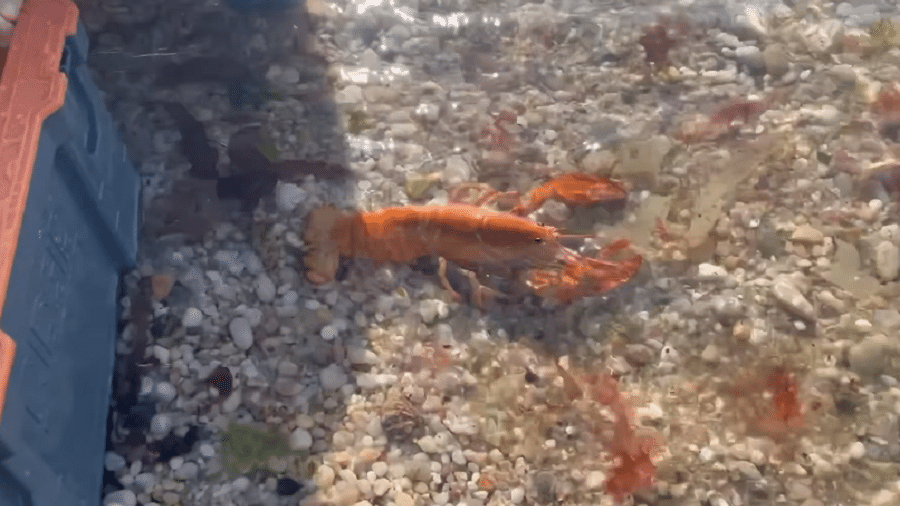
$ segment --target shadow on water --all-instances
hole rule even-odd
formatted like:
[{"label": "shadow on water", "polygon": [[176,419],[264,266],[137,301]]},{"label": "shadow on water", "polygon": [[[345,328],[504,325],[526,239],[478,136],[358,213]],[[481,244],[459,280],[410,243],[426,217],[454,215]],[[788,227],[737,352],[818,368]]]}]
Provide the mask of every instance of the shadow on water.
[{"label": "shadow on water", "polygon": [[[221,355],[218,349],[231,346],[227,319],[214,334],[187,328],[182,324],[186,307],[201,308],[208,316],[216,311],[204,271],[217,268],[209,251],[210,264],[185,263],[182,251],[203,247],[214,230],[223,226],[247,237],[254,233],[253,211],[260,202],[264,209],[274,209],[274,192],[277,181],[301,183],[311,174],[316,180],[330,180],[334,191],[348,193],[353,187],[347,164],[342,119],[326,75],[327,60],[312,47],[315,23],[306,11],[305,3],[232,1],[206,8],[193,0],[131,2],[115,7],[91,0],[77,2],[91,38],[89,64],[144,180],[140,264],[151,269],[133,273],[125,294],[131,305],[119,327],[124,336],[117,356],[108,426],[107,450],[123,456],[132,470],[141,461],[144,472],[153,472],[152,464],[179,460],[208,462],[197,471],[201,477],[243,474],[256,484],[277,478],[277,493],[296,503],[308,474],[306,453],[290,451],[288,433],[271,433],[272,421],[294,419],[301,396],[309,414],[322,413],[315,425],[328,427],[345,416],[345,405],[325,404],[322,393],[301,392],[283,379],[318,378],[319,369],[337,361],[332,345],[311,346],[309,353],[288,366],[291,344],[261,335],[276,336],[278,329],[271,308],[259,308],[269,321],[248,351]],[[252,246],[229,243],[238,252],[216,259],[226,269],[253,254]],[[209,469],[206,444],[222,443],[222,469]],[[102,494],[134,486],[106,470]],[[249,486],[240,503],[254,504],[257,488]],[[212,501],[212,487],[194,492],[201,501]],[[331,434],[316,434],[316,439],[331,442]],[[290,131],[290,139],[276,136]],[[293,429],[298,423],[280,424]]]}]

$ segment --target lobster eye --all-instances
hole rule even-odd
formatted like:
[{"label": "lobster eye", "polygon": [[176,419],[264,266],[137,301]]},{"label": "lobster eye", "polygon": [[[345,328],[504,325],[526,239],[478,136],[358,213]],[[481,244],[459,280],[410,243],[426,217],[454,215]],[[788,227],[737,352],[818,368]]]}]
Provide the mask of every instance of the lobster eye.
[{"label": "lobster eye", "polygon": [[535,239],[534,239],[536,244],[539,244],[543,242],[543,239],[540,237],[535,237]]}]

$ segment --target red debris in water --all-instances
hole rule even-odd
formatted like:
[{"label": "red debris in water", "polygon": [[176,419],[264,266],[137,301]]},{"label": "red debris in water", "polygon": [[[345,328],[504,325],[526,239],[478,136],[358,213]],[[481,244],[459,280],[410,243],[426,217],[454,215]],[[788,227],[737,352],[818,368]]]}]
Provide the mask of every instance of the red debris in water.
[{"label": "red debris in water", "polygon": [[645,28],[644,32],[639,41],[645,52],[645,59],[649,63],[659,67],[669,65],[669,60],[668,53],[675,46],[677,41],[670,37],[666,27],[660,24],[656,24]]},{"label": "red debris in water", "polygon": [[651,487],[656,473],[656,467],[652,459],[659,447],[659,440],[649,435],[638,436],[632,426],[632,407],[618,389],[618,382],[609,375],[591,377],[591,394],[595,401],[610,408],[615,416],[612,445],[609,450],[616,460],[616,465],[610,473],[605,484],[605,491],[612,496],[617,503],[621,503],[630,494]]}]

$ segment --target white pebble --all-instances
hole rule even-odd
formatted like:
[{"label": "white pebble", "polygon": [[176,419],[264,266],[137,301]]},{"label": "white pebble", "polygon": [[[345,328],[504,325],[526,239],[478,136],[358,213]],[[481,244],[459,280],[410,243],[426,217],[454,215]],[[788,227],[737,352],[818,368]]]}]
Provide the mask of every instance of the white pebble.
[{"label": "white pebble", "polygon": [[152,473],[148,472],[146,473],[142,473],[135,476],[134,482],[145,490],[149,491],[153,489],[156,481],[156,476]]},{"label": "white pebble", "polygon": [[172,421],[169,415],[162,413],[157,413],[152,417],[150,427],[152,433],[158,435],[163,435],[168,434],[172,427]]},{"label": "white pebble", "polygon": [[710,280],[723,278],[727,276],[727,272],[724,267],[719,266],[707,263],[701,263],[698,267],[698,278],[703,279]]},{"label": "white pebble", "polygon": [[261,324],[263,316],[262,310],[256,307],[245,309],[244,316],[247,320],[251,327],[251,328],[259,326]]},{"label": "white pebble", "polygon": [[307,199],[306,191],[293,183],[286,183],[279,181],[276,185],[275,194],[276,204],[280,211],[293,212],[300,203]]},{"label": "white pebble", "polygon": [[215,454],[215,450],[213,446],[207,443],[205,443],[200,445],[199,450],[200,455],[206,458],[212,458]]},{"label": "white pebble", "polygon": [[668,363],[679,363],[680,359],[679,353],[671,346],[666,345],[661,348],[660,353],[660,361]]},{"label": "white pebble", "polygon": [[240,476],[232,482],[232,488],[237,491],[241,492],[245,490],[250,486],[250,479],[244,476]]},{"label": "white pebble", "polygon": [[790,312],[798,316],[811,321],[815,320],[816,316],[816,312],[813,306],[800,291],[795,285],[789,276],[778,276],[774,281],[771,287],[772,292],[775,298]]},{"label": "white pebble", "polygon": [[184,463],[184,458],[181,456],[175,456],[169,461],[169,465],[172,470],[174,471],[179,469]]},{"label": "white pebble", "polygon": [[155,383],[153,379],[148,376],[141,377],[140,395],[149,395],[153,392]]},{"label": "white pebble", "polygon": [[194,462],[186,462],[178,469],[173,472],[173,476],[177,479],[184,480],[191,480],[197,477],[199,472],[199,466]]},{"label": "white pebble", "polygon": [[336,364],[332,364],[324,368],[320,371],[320,380],[322,387],[326,390],[336,390],[342,387],[347,381],[347,377],[342,368],[342,367]]},{"label": "white pebble", "polygon": [[849,446],[848,451],[848,455],[851,459],[856,460],[862,459],[865,455],[865,447],[863,443],[859,441],[856,441]]},{"label": "white pebble", "polygon": [[372,490],[375,495],[380,497],[385,494],[391,487],[391,482],[383,478],[378,478],[373,484]]},{"label": "white pebble", "polygon": [[234,343],[239,349],[246,350],[252,346],[253,342],[253,336],[250,323],[246,318],[238,317],[232,320],[229,325],[229,331]]},{"label": "white pebble", "polygon": [[293,431],[289,439],[289,445],[292,450],[297,451],[307,450],[312,446],[313,440],[309,431],[301,427],[299,427]]},{"label": "white pebble", "polygon": [[110,471],[114,472],[119,470],[125,467],[126,461],[123,457],[116,453],[112,452],[107,452],[105,455],[105,468]]},{"label": "white pebble", "polygon": [[163,346],[159,345],[153,345],[152,349],[154,357],[156,357],[162,364],[167,365],[170,363],[171,353],[169,349]]},{"label": "white pebble", "polygon": [[435,439],[432,435],[426,435],[421,437],[417,443],[421,450],[424,452],[432,454],[441,452],[443,448]]},{"label": "white pebble", "polygon": [[203,313],[199,309],[192,307],[188,307],[185,311],[182,318],[182,323],[183,327],[188,328],[193,328],[198,326],[202,323],[203,317]]},{"label": "white pebble", "polygon": [[273,301],[276,295],[276,288],[274,284],[267,275],[263,274],[258,277],[255,282],[255,287],[258,298],[263,302],[267,303]]},{"label": "white pebble", "polygon": [[156,385],[154,389],[154,393],[156,397],[160,402],[167,403],[171,401],[176,397],[177,393],[175,386],[168,382],[161,382]]},{"label": "white pebble", "polygon": [[519,504],[523,502],[525,495],[524,488],[520,487],[515,487],[510,492],[510,499],[513,504]]},{"label": "white pebble", "polygon": [[387,473],[388,467],[387,463],[381,461],[377,461],[372,464],[371,468],[373,473],[378,477],[382,477]]},{"label": "white pebble", "polygon": [[321,329],[320,334],[323,340],[329,341],[334,340],[337,336],[338,332],[337,328],[333,325],[328,324],[330,325],[326,325]]},{"label": "white pebble", "polygon": [[109,493],[104,497],[103,506],[136,506],[137,500],[135,493],[126,489]]},{"label": "white pebble", "polygon": [[448,316],[448,307],[446,303],[438,299],[424,299],[419,304],[419,313],[424,323],[429,324],[433,323],[438,318],[444,318]]}]

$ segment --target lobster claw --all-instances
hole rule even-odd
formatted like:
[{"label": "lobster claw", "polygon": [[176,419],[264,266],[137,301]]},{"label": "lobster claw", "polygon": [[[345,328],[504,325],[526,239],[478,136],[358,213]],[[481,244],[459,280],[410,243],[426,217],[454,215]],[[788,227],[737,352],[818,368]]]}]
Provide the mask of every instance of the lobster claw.
[{"label": "lobster claw", "polygon": [[569,205],[587,206],[604,202],[624,202],[627,197],[627,190],[622,184],[604,177],[579,173],[569,173],[554,178],[529,193],[526,200],[520,203],[511,211],[516,214],[525,215],[539,208],[547,199],[555,199]]},{"label": "lobster claw", "polygon": [[628,245],[627,241],[618,241],[600,251],[597,258],[588,257],[569,251],[564,261],[563,268],[557,272],[545,270],[532,270],[529,274],[528,283],[537,294],[543,297],[555,299],[564,304],[569,304],[580,298],[600,295],[621,286],[632,278],[642,266],[643,258],[637,255],[622,261],[616,261],[602,258]]}]

